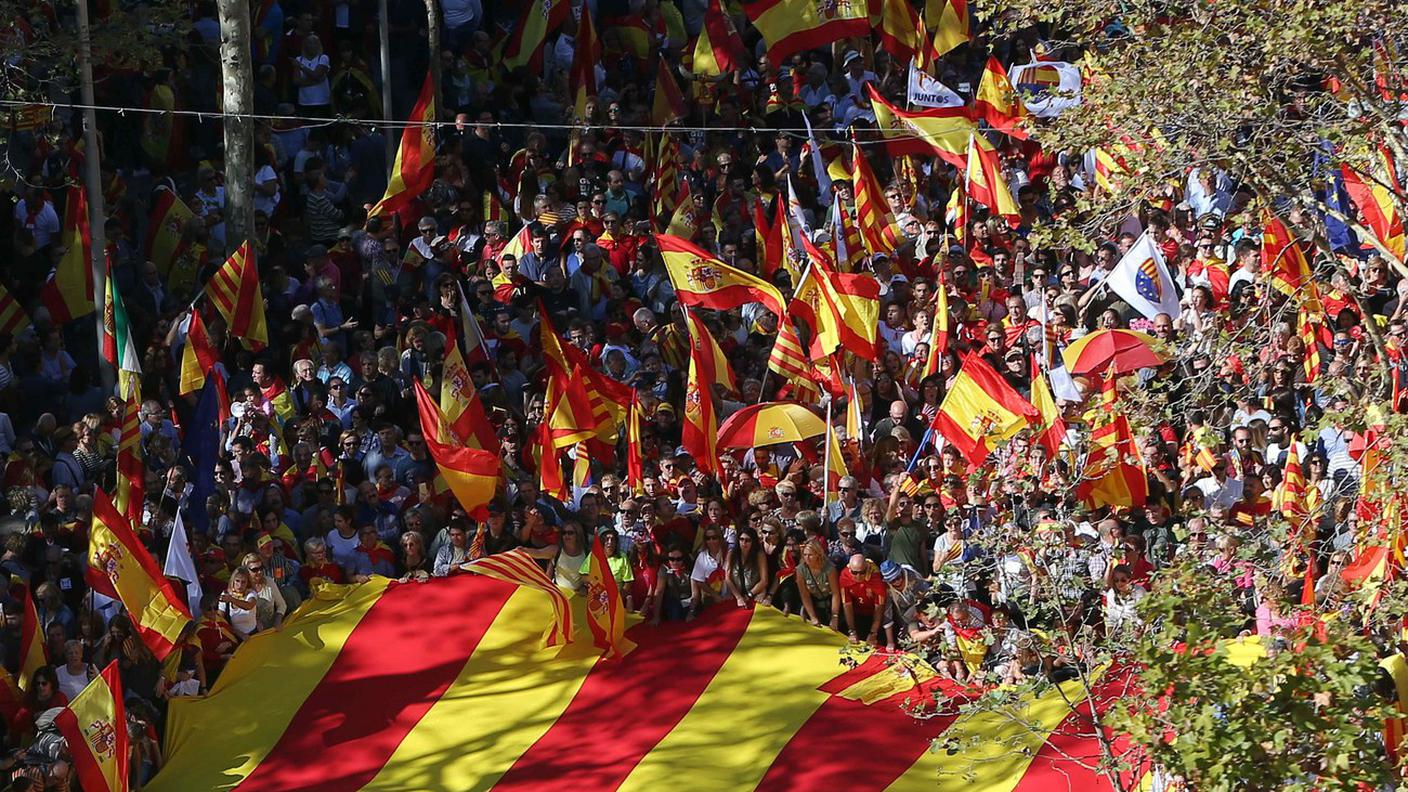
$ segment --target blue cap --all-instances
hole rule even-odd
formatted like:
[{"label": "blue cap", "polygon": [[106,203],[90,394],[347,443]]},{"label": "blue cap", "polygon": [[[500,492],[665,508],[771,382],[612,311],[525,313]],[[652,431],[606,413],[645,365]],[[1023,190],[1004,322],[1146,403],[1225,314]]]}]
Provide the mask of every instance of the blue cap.
[{"label": "blue cap", "polygon": [[896,563],[888,560],[881,563],[879,570],[882,577],[886,582],[892,582],[900,577],[901,573],[901,567]]}]

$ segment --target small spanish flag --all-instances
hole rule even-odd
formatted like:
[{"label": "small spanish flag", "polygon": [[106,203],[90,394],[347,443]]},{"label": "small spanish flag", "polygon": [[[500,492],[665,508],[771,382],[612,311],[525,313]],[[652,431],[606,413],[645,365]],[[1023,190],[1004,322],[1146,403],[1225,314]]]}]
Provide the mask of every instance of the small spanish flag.
[{"label": "small spanish flag", "polygon": [[925,8],[924,20],[928,28],[935,30],[934,49],[940,56],[972,39],[970,14],[967,0],[927,0]]},{"label": "small spanish flag", "polygon": [[655,237],[668,274],[680,302],[688,306],[727,310],[752,302],[759,302],[780,317],[784,316],[784,300],[777,288],[755,276],[726,264],[692,243],[674,236],[658,234]]},{"label": "small spanish flag", "polygon": [[594,644],[604,652],[604,658],[608,660],[621,657],[627,649],[624,635],[626,616],[619,586],[615,580],[601,540],[592,542],[585,581],[586,585],[586,607],[589,626],[593,636]]},{"label": "small spanish flag", "polygon": [[82,788],[94,792],[125,792],[128,788],[129,740],[123,695],[117,660],[113,660],[103,671],[83,688],[56,718],[55,725],[65,738]]},{"label": "small spanish flag", "polygon": [[954,445],[971,465],[979,465],[985,460],[994,445],[1013,437],[1031,422],[1040,419],[1040,413],[979,356],[970,352],[965,357],[960,370],[934,419],[933,425],[937,432]]},{"label": "small spanish flag", "polygon": [[478,519],[486,519],[488,514],[487,506],[497,492],[501,463],[500,456],[490,451],[449,445],[440,441],[442,417],[433,399],[417,379],[414,384],[421,429],[429,452],[450,489],[469,515]]},{"label": "small spanish flag", "polygon": [[435,123],[437,111],[431,74],[427,73],[417,102],[413,108],[407,125],[403,130],[390,181],[382,198],[368,213],[369,217],[387,213],[395,213],[416,198],[431,186],[435,173]]},{"label": "small spanish flag", "polygon": [[127,519],[117,511],[107,494],[100,489],[94,491],[92,525],[85,577],[94,590],[121,601],[129,613],[137,634],[159,660],[164,660],[174,648],[183,630],[193,621],[187,605],[176,593],[151,554],[140,542]]},{"label": "small spanish flag", "polygon": [[1031,117],[1020,97],[1013,89],[1006,69],[996,57],[989,56],[974,100],[973,111],[977,117],[986,121],[994,129],[1017,139],[1028,139],[1029,135],[1025,127],[1030,121]]},{"label": "small spanish flag", "polygon": [[197,391],[204,385],[207,375],[220,360],[219,353],[214,347],[199,311],[193,308],[188,328],[186,343],[182,351],[182,357],[179,388],[180,395],[185,395]]},{"label": "small spanish flag", "polygon": [[19,670],[20,678],[18,686],[22,691],[29,691],[33,683],[33,673],[47,664],[45,653],[43,632],[35,603],[28,586],[20,577],[11,574],[9,592],[11,597],[19,602],[22,608],[21,635],[19,646]]}]

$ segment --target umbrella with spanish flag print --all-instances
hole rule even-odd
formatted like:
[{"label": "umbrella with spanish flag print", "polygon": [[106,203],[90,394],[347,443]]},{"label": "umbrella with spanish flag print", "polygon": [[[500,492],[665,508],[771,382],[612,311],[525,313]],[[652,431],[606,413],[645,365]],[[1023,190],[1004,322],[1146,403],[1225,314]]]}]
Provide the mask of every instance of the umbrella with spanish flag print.
[{"label": "umbrella with spanish flag print", "polygon": [[1141,332],[1123,329],[1102,329],[1085,335],[1071,343],[1062,352],[1066,368],[1073,376],[1108,371],[1112,366],[1115,374],[1122,374],[1144,368],[1156,367],[1167,361],[1167,357],[1155,349],[1157,339]]},{"label": "umbrella with spanish flag print", "polygon": [[747,448],[802,441],[825,434],[826,426],[822,419],[804,405],[793,402],[767,402],[746,407],[730,416],[718,430],[717,448]]}]

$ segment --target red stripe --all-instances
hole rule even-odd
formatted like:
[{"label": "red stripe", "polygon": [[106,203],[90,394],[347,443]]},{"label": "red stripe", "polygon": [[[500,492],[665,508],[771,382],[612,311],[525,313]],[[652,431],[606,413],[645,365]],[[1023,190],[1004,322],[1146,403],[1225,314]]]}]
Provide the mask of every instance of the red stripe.
[{"label": "red stripe", "polygon": [[[241,785],[240,790],[290,790],[333,792],[360,788],[372,780],[407,735],[456,678],[516,587],[504,582],[488,582],[477,576],[456,576],[426,584],[392,584],[358,623],[324,677],[297,711],[279,741]],[[456,629],[447,631],[425,629],[424,613],[457,613]]]},{"label": "red stripe", "polygon": [[[933,738],[942,733],[957,717],[957,710],[926,720],[917,720],[900,709],[897,702],[887,700],[868,706],[858,701],[832,696],[793,735],[761,780],[755,790],[840,789],[882,790],[886,788],[923,756]],[[844,761],[842,757],[852,757],[857,761]]]},{"label": "red stripe", "polygon": [[730,607],[709,608],[694,624],[670,622],[657,627],[639,626],[628,633],[638,646],[619,661],[597,663],[565,711],[539,740],[523,754],[494,786],[496,790],[536,790],[556,788],[569,778],[574,791],[615,790],[641,761],[688,713],[743,637],[753,612]]},{"label": "red stripe", "polygon": [[[1091,698],[1086,698],[1067,716],[1036,753],[1028,769],[1012,792],[1042,792],[1053,788],[1090,790],[1100,792],[1112,789],[1109,781],[1096,769],[1102,761],[1100,746],[1096,739],[1091,714]],[[1102,715],[1115,700],[1132,692],[1128,690],[1131,675],[1128,668],[1108,671],[1105,679],[1094,686],[1093,697]],[[1118,755],[1128,752],[1133,747],[1126,741],[1117,741],[1113,748]]]},{"label": "red stripe", "polygon": [[775,62],[783,61],[795,53],[817,48],[828,47],[834,42],[847,37],[864,37],[870,34],[870,24],[866,17],[833,20],[813,28],[804,29],[787,35],[775,42],[771,42],[767,49],[768,57]]}]

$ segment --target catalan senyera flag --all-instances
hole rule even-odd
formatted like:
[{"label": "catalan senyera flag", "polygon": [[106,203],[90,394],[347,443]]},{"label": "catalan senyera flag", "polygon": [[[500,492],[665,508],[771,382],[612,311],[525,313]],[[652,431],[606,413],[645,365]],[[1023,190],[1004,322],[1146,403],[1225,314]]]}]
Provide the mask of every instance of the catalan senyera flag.
[{"label": "catalan senyera flag", "polygon": [[[1103,784],[1097,770],[1078,758],[1099,755],[1100,748],[1062,697],[1076,695],[1077,683],[1020,698],[1013,711],[959,712],[972,695],[907,655],[893,666],[875,653],[860,653],[854,669],[839,662],[846,638],[768,608],[705,607],[695,621],[644,625],[628,613],[625,638],[636,645],[617,660],[605,661],[592,641],[585,597],[555,600],[539,588],[470,573],[404,586],[383,578],[320,591],[277,629],[241,645],[207,696],[171,700],[164,766],[145,788],[153,792],[212,790],[488,789],[523,792],[561,787],[564,757],[570,757],[573,791],[666,789],[686,776],[692,788],[770,792],[827,789],[950,792],[974,789],[963,777],[976,772],[983,790],[1099,789]],[[543,623],[555,621],[554,601],[570,606],[575,640],[565,648],[542,646]],[[1094,701],[1109,700],[1128,677],[1110,671],[1093,682]],[[904,710],[904,700],[936,702],[939,716],[917,720]],[[928,750],[933,740],[944,735],[962,741],[966,749],[953,757]],[[845,750],[835,750],[837,734],[845,734]],[[766,695],[759,695],[758,679],[767,679]]]},{"label": "catalan senyera flag", "polygon": [[972,40],[971,18],[967,0],[926,0],[924,18],[927,27],[935,32],[934,41],[934,49],[940,56],[963,44]]},{"label": "catalan senyera flag", "polygon": [[787,383],[794,399],[805,402],[819,398],[821,393],[818,381],[818,376],[809,358],[808,351],[802,344],[799,335],[789,317],[784,316],[779,318],[777,335],[768,359],[768,369],[777,374]]},{"label": "catalan senyera flag", "polygon": [[537,75],[542,74],[544,44],[549,34],[566,22],[571,13],[571,4],[566,0],[536,0],[523,3],[523,11],[503,47],[501,55],[503,65],[508,71],[527,66],[529,73]]},{"label": "catalan senyera flag", "polygon": [[117,511],[106,493],[99,489],[93,495],[93,517],[85,577],[94,590],[120,601],[129,613],[138,635],[159,660],[164,660],[174,648],[183,630],[193,621],[187,605],[175,591],[148,550],[142,545],[128,520]]},{"label": "catalan senyera flag", "polygon": [[44,630],[39,618],[36,605],[29,587],[19,576],[11,575],[9,579],[9,595],[20,603],[22,610],[19,647],[19,678],[18,686],[21,691],[27,692],[31,690],[34,672],[47,664],[45,649]]},{"label": "catalan senyera flag", "polygon": [[546,573],[534,557],[528,554],[525,548],[517,548],[475,561],[471,568],[474,573],[528,588],[547,594],[552,604],[554,616],[543,636],[543,644],[548,647],[565,645],[574,642],[574,613],[567,596]]},{"label": "catalan senyera flag", "polygon": [[973,109],[975,116],[984,120],[994,129],[1015,138],[1025,140],[1030,138],[1027,127],[1031,122],[1031,116],[1010,82],[1007,70],[995,56],[989,56],[974,100]]},{"label": "catalan senyera flag", "polygon": [[638,395],[633,393],[627,413],[626,443],[627,447],[626,483],[628,491],[634,495],[643,492],[644,468],[641,428],[642,413],[643,409]]},{"label": "catalan senyera flag", "polygon": [[1288,450],[1284,471],[1284,476],[1279,489],[1280,511],[1291,524],[1298,527],[1308,513],[1306,501],[1307,486],[1300,458],[1299,443],[1293,441]]},{"label": "catalan senyera flag", "polygon": [[475,389],[463,356],[457,346],[451,346],[445,357],[442,368],[439,408],[443,418],[440,441],[444,443],[463,444],[471,448],[493,451],[499,447],[496,433],[485,412],[481,401]]},{"label": "catalan senyera flag", "polygon": [[578,118],[584,118],[586,100],[597,96],[598,87],[596,83],[596,64],[600,62],[602,57],[602,46],[591,18],[590,7],[584,4],[579,17],[577,32],[573,40],[574,56],[569,72],[569,95],[573,95]]},{"label": "catalan senyera flag", "polygon": [[1273,288],[1287,296],[1304,297],[1302,289],[1313,288],[1309,264],[1299,241],[1296,237],[1278,217],[1267,211],[1264,217],[1261,246],[1263,270],[1268,273],[1268,279]]},{"label": "catalan senyera flag", "polygon": [[1091,152],[1092,170],[1097,187],[1104,192],[1110,194],[1115,194],[1121,191],[1123,187],[1123,176],[1129,175],[1129,168],[1117,147],[1108,148],[1104,147],[1098,147]]},{"label": "catalan senyera flag", "polygon": [[126,792],[129,787],[128,767],[130,758],[129,739],[122,687],[117,660],[113,660],[68,703],[56,718],[55,725],[66,740],[82,789],[94,792]]},{"label": "catalan senyera flag", "polygon": [[[965,108],[940,108],[917,111],[903,111],[883,98],[873,85],[867,84],[866,89],[876,120],[876,126],[883,137],[886,149],[892,156],[922,156],[935,155],[958,168],[966,166],[966,152],[969,141],[979,130]],[[989,143],[979,135],[978,146],[992,148]]]},{"label": "catalan senyera flag", "polygon": [[132,395],[125,403],[119,433],[116,464],[117,478],[113,501],[117,511],[125,517],[130,526],[141,527],[145,502],[145,470],[141,441],[140,399]]},{"label": "catalan senyera flag", "polygon": [[771,284],[743,271],[723,263],[693,243],[669,235],[657,234],[655,238],[667,271],[680,302],[688,306],[724,310],[728,310],[750,302],[759,302],[781,318],[784,314],[784,301],[780,292]]},{"label": "catalan senyera flag", "polygon": [[1021,225],[1020,210],[1003,174],[997,151],[989,147],[985,149],[977,144],[978,135],[969,139],[965,184],[967,194],[990,209],[993,215],[1003,218],[1013,229]]},{"label": "catalan senyera flag", "polygon": [[657,135],[647,135],[647,157],[653,182],[651,209],[652,229],[657,228],[659,219],[672,214],[682,200],[678,174],[678,161],[680,157],[679,145],[668,132],[662,132]]},{"label": "catalan senyera flag", "polygon": [[685,394],[683,422],[681,428],[681,444],[694,458],[700,470],[710,475],[719,476],[720,469],[717,446],[718,418],[714,404],[713,387],[716,383],[724,385],[730,392],[738,390],[727,359],[700,317],[692,311],[686,314],[690,336],[690,362]]},{"label": "catalan senyera flag", "polygon": [[678,83],[666,59],[659,57],[650,117],[652,125],[663,127],[687,115],[688,109]]},{"label": "catalan senyera flag", "polygon": [[883,188],[858,144],[853,143],[852,154],[854,177],[853,187],[858,229],[863,242],[872,254],[881,253],[892,254],[904,238],[884,196]]},{"label": "catalan senyera flag", "polygon": [[31,322],[23,307],[4,286],[0,284],[0,335],[13,335],[17,334],[30,326]]},{"label": "catalan senyera flag", "polygon": [[587,621],[593,636],[594,645],[603,651],[605,660],[623,657],[627,651],[625,635],[626,614],[619,587],[613,576],[602,542],[598,540],[592,543],[587,572],[584,576],[586,584],[586,601]]},{"label": "catalan senyera flag", "polygon": [[226,321],[229,333],[244,340],[257,352],[269,344],[263,299],[254,251],[246,240],[211,277],[205,288],[205,294]]},{"label": "catalan senyera flag", "polygon": [[123,300],[109,269],[106,281],[102,334],[102,353],[105,360],[118,372],[118,394],[125,398],[137,392],[142,372],[139,355]]},{"label": "catalan senyera flag", "polygon": [[203,387],[208,373],[220,360],[219,352],[215,349],[199,310],[192,309],[185,346],[183,347],[178,392],[183,396],[196,391]]},{"label": "catalan senyera flag", "polygon": [[1141,506],[1146,502],[1148,495],[1147,474],[1140,459],[1127,418],[1122,412],[1092,431],[1085,467],[1077,487],[1077,494],[1088,507],[1109,506]]},{"label": "catalan senyera flag", "polygon": [[478,519],[486,519],[488,514],[487,506],[497,492],[501,466],[501,458],[492,451],[447,444],[440,441],[443,418],[433,399],[418,379],[414,384],[420,425],[429,453],[453,494],[469,515]]},{"label": "catalan senyera flag", "polygon": [[721,77],[747,67],[749,60],[740,35],[723,9],[720,0],[709,0],[705,12],[703,23],[695,44],[691,69],[695,76],[713,78]]},{"label": "catalan senyera flag", "polygon": [[1351,200],[1358,208],[1366,224],[1381,244],[1401,260],[1405,254],[1406,240],[1404,223],[1394,195],[1402,195],[1393,156],[1385,146],[1375,147],[1374,166],[1366,173],[1361,173],[1346,165],[1341,168],[1345,188]]},{"label": "catalan senyera flag", "polygon": [[1317,316],[1313,316],[1311,312],[1302,307],[1298,310],[1297,319],[1297,335],[1303,343],[1304,349],[1303,369],[1305,376],[1305,382],[1313,384],[1319,377],[1322,370],[1322,361],[1320,349],[1322,333],[1327,330]]},{"label": "catalan senyera flag", "polygon": [[870,33],[870,10],[867,3],[859,0],[839,0],[823,2],[816,0],[758,0],[744,4],[744,12],[766,42],[769,59],[774,63],[785,63],[792,54],[814,48],[829,47],[833,42],[850,37],[868,37]]},{"label": "catalan senyera flag", "polygon": [[395,213],[429,189],[435,177],[435,123],[438,112],[431,75],[427,73],[418,99],[403,131],[392,172],[384,195],[368,213],[368,217]]},{"label": "catalan senyera flag", "polygon": [[1031,403],[1039,415],[1036,425],[1038,442],[1046,449],[1050,458],[1056,458],[1067,431],[1067,427],[1047,381],[1047,374],[1040,369],[1035,352],[1031,361],[1032,370],[1034,374],[1031,389]]},{"label": "catalan senyera flag", "polygon": [[162,185],[155,192],[155,199],[146,237],[146,255],[157,267],[162,277],[167,277],[176,261],[189,245],[184,233],[187,224],[194,218],[194,214],[176,192]]},{"label": "catalan senyera flag", "polygon": [[934,429],[959,450],[970,465],[979,465],[985,460],[994,445],[1008,440],[1041,416],[1036,409],[979,356],[970,352],[964,358],[959,372],[943,401],[933,423]]},{"label": "catalan senyera flag", "polygon": [[41,290],[41,299],[55,324],[62,324],[87,315],[95,310],[94,298],[95,288],[92,266],[92,245],[88,202],[82,184],[76,184],[68,188],[63,219],[62,242],[64,252]]},{"label": "catalan senyera flag", "polygon": [[930,326],[929,352],[923,371],[923,376],[927,377],[940,372],[942,359],[948,350],[950,339],[950,319],[946,281],[941,267],[935,289],[935,297]]}]

